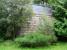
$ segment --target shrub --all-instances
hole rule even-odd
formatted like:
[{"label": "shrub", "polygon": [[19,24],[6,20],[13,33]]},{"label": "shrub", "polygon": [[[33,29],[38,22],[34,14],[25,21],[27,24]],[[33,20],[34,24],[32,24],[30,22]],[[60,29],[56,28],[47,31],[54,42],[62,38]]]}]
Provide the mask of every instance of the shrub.
[{"label": "shrub", "polygon": [[19,37],[14,40],[22,46],[25,47],[36,47],[41,46],[45,46],[52,43],[56,41],[56,38],[50,35],[43,34],[39,33],[31,33],[27,34],[23,37]]}]

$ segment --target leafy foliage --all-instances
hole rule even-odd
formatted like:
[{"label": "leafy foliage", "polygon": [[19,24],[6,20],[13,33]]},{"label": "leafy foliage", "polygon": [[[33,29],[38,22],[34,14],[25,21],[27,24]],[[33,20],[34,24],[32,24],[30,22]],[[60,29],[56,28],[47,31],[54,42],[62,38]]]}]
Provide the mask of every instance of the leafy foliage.
[{"label": "leafy foliage", "polygon": [[30,4],[32,0],[31,1],[29,0],[0,0],[0,36],[5,38],[6,37],[13,37],[14,38],[17,32],[20,31],[21,27],[22,26],[26,23],[27,19],[32,16],[31,13],[31,9],[29,4]]},{"label": "leafy foliage", "polygon": [[66,9],[67,1],[66,0],[64,1],[56,0],[55,3],[54,5],[53,3],[53,15],[57,21],[55,23],[55,31],[57,36],[62,36],[66,37],[67,35],[67,7]]},{"label": "leafy foliage", "polygon": [[48,35],[40,33],[30,33],[26,34],[23,38],[22,36],[15,39],[17,40],[14,40],[22,46],[25,47],[33,47],[44,46],[50,44],[51,44],[56,40],[54,36],[50,35]]}]

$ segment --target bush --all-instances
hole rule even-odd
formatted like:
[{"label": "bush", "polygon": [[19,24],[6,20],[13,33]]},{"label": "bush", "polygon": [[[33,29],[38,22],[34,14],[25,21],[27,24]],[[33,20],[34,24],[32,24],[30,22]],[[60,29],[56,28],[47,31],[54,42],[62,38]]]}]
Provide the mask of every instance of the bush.
[{"label": "bush", "polygon": [[19,37],[15,39],[17,40],[14,40],[22,46],[25,47],[36,47],[41,46],[45,46],[49,44],[51,44],[56,41],[56,38],[54,36],[42,34],[40,33],[30,33],[28,34],[27,34],[23,37]]}]

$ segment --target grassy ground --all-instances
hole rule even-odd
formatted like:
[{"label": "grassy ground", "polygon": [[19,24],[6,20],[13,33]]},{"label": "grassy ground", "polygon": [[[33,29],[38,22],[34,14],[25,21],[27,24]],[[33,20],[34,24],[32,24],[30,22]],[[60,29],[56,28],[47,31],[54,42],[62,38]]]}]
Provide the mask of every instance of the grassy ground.
[{"label": "grassy ground", "polygon": [[21,48],[19,47],[15,44],[11,42],[3,42],[5,43],[0,43],[0,50],[67,50],[67,43],[57,43],[56,45],[52,45],[47,47],[43,47],[35,48]]}]

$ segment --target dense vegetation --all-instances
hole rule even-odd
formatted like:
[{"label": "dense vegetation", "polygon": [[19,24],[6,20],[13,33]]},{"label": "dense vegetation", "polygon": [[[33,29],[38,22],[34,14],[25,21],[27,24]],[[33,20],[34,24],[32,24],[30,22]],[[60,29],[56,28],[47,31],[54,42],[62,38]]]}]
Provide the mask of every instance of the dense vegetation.
[{"label": "dense vegetation", "polygon": [[55,29],[56,36],[61,37],[67,37],[67,8],[66,4],[67,6],[67,1],[63,2],[65,1],[61,2],[63,1],[55,1],[55,4],[53,4],[53,16],[55,17],[56,21],[55,22],[55,26],[54,31]]},{"label": "dense vegetation", "polygon": [[20,46],[25,47],[39,47],[48,45],[52,44],[56,42],[56,37],[51,35],[48,35],[36,32],[37,33],[28,33],[23,37],[19,37],[15,39],[15,42],[20,44]]},{"label": "dense vegetation", "polygon": [[[29,0],[25,1],[27,0],[19,0],[21,1],[17,0],[1,0],[0,3],[0,38],[4,38],[2,39],[7,38],[15,38],[16,35],[20,33],[19,32],[21,28],[21,26],[23,26],[27,20],[27,18],[31,17],[32,12],[31,11],[31,7],[29,10],[28,6],[29,8],[30,6],[29,5],[31,1]],[[28,7],[26,8],[27,5]],[[28,12],[28,13],[27,14],[27,12]]]},{"label": "dense vegetation", "polygon": [[[38,47],[52,45],[59,41],[61,38],[63,42],[63,38],[65,40],[67,40],[67,0],[0,0],[0,40],[1,42],[0,43],[5,42],[2,40],[13,40],[12,43],[13,43],[18,46],[18,45],[23,48],[24,47]],[[42,6],[46,4],[44,4],[46,1],[47,5],[50,5],[51,6],[53,13],[52,11],[52,16],[54,19],[53,23],[51,24],[50,25],[51,22],[47,20],[47,16],[43,15],[41,16],[41,20],[39,26],[38,24],[38,29],[34,32],[25,32],[23,35],[23,32],[25,28],[25,27],[28,23],[29,25],[28,20],[32,19],[30,18],[33,17],[32,5],[30,5],[34,3],[35,4],[43,4],[39,6]],[[7,43],[6,45],[8,45]]]}]

